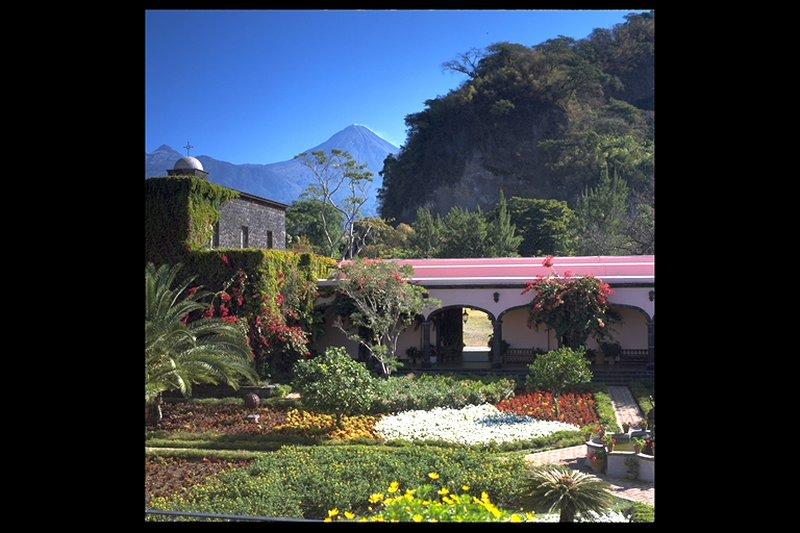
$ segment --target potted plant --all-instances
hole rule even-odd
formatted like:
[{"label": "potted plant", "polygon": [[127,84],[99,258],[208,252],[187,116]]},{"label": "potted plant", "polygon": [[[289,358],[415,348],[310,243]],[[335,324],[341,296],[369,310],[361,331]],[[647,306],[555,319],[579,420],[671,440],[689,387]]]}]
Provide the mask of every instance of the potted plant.
[{"label": "potted plant", "polygon": [[617,443],[616,438],[612,436],[610,436],[606,438],[606,444],[608,451],[609,452],[613,452],[614,448]]},{"label": "potted plant", "polygon": [[633,440],[635,453],[641,453],[644,447],[645,443],[646,442],[642,439],[638,438],[634,438]]},{"label": "potted plant", "polygon": [[600,449],[591,454],[587,457],[591,468],[596,474],[599,474],[605,472],[607,455],[604,450]]}]

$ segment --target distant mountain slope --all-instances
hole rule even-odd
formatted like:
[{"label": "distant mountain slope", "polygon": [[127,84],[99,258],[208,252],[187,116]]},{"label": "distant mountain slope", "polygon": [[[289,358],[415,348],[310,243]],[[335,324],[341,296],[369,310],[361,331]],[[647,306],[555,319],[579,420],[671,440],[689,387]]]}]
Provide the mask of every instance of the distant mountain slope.
[{"label": "distant mountain slope", "polygon": [[[202,163],[212,182],[235,189],[289,204],[296,200],[312,181],[311,175],[302,164],[293,159],[269,164],[233,164],[204,155],[196,156]],[[334,148],[347,151],[360,163],[365,163],[375,176],[370,188],[366,209],[368,214],[377,214],[377,191],[382,185],[382,179],[378,172],[382,171],[384,159],[390,154],[396,154],[400,149],[386,141],[364,126],[350,125],[319,145],[307,150],[312,151],[322,150],[328,152]],[[166,175],[166,171],[183,155],[166,145],[162,145],[153,152],[145,154],[145,178]]]}]

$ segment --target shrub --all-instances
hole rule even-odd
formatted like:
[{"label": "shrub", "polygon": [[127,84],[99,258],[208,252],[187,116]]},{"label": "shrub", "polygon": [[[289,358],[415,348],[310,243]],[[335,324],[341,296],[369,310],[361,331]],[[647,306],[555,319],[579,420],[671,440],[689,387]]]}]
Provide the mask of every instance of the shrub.
[{"label": "shrub", "polygon": [[485,491],[496,499],[497,504],[509,508],[517,508],[521,495],[518,480],[527,469],[522,456],[500,456],[465,450],[428,447],[391,448],[380,446],[347,446],[308,447],[286,446],[255,461],[248,471],[231,471],[220,474],[215,481],[190,489],[183,495],[165,499],[154,499],[152,506],[158,509],[198,512],[317,518],[324,518],[331,508],[347,509],[360,514],[368,512],[369,503],[363,498],[367,495],[383,491],[394,481],[406,486],[418,485],[431,471],[441,475],[433,484],[436,488],[470,486],[475,495]]},{"label": "shrub", "polygon": [[342,417],[341,427],[337,426],[337,422],[332,416],[299,410],[290,410],[286,415],[285,421],[274,429],[277,433],[292,434],[313,439],[327,438],[337,440],[347,440],[360,439],[375,440],[379,438],[373,429],[378,418],[369,416]]},{"label": "shrub", "polygon": [[526,388],[530,391],[542,390],[551,391],[555,398],[555,405],[556,415],[560,414],[559,395],[563,392],[577,388],[590,382],[593,376],[583,349],[575,350],[563,347],[537,357],[533,364],[529,365],[529,373],[526,379]]},{"label": "shrub", "polygon": [[623,510],[623,513],[630,518],[631,522],[654,522],[654,506],[639,502],[636,502]]},{"label": "shrub", "polygon": [[295,379],[293,386],[300,391],[303,404],[312,409],[335,414],[337,425],[343,429],[342,416],[368,412],[374,397],[374,380],[366,367],[349,356],[343,347],[328,348],[324,354],[311,359],[298,361],[295,365]]}]

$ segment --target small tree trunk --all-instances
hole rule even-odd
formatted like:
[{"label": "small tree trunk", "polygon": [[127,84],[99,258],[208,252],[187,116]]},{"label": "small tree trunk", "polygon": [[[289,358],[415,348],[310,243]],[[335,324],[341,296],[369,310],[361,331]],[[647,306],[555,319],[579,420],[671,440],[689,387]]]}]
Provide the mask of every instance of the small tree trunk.
[{"label": "small tree trunk", "polygon": [[553,391],[554,406],[555,414],[555,418],[558,419],[560,415],[559,394],[555,391]]},{"label": "small tree trunk", "polygon": [[145,412],[146,420],[146,425],[151,426],[157,426],[162,418],[162,411],[161,407],[162,399],[160,393],[152,403],[146,403],[146,408]]},{"label": "small tree trunk", "polygon": [[341,412],[337,412],[336,415],[336,424],[337,428],[342,429],[344,429],[343,417],[343,413]]},{"label": "small tree trunk", "polygon": [[561,508],[560,517],[560,522],[574,522],[575,514],[575,510],[570,504]]}]

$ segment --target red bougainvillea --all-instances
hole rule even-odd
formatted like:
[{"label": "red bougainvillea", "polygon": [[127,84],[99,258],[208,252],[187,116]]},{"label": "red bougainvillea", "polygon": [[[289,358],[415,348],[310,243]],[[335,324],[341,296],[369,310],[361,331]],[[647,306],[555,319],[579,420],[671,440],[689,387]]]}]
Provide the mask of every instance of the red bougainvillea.
[{"label": "red bougainvillea", "polygon": [[592,425],[599,423],[599,418],[597,414],[595,399],[591,393],[566,393],[559,396],[560,415],[556,416],[555,402],[553,396],[550,392],[543,392],[537,391],[505,400],[497,404],[497,408],[502,411],[514,414],[530,416],[542,420],[556,420],[581,426]]},{"label": "red bougainvillea", "polygon": [[[611,320],[617,320],[616,314],[609,309],[609,296],[613,294],[613,290],[607,283],[592,276],[573,277],[572,272],[568,271],[560,278],[554,271],[548,276],[528,283],[522,294],[534,291],[535,295],[531,303],[528,327],[536,327],[543,325],[555,331],[560,342],[564,338],[567,347],[576,348],[584,345],[590,334],[600,339],[608,337],[607,323]],[[552,256],[544,261],[543,266],[552,268]]]}]

